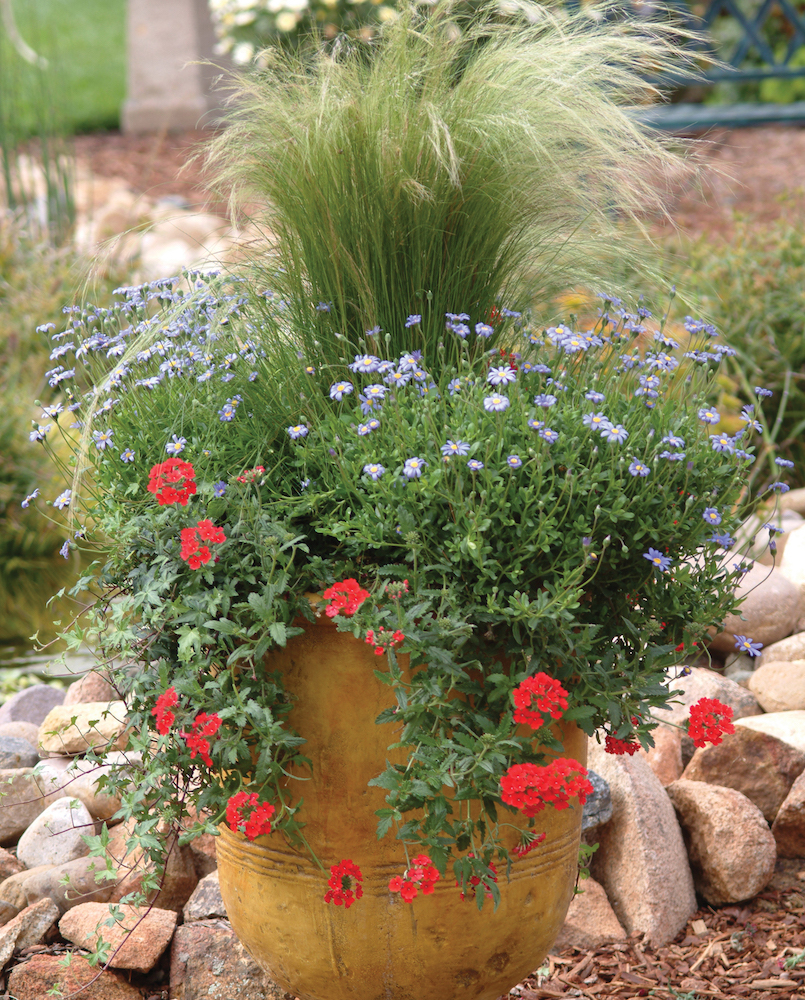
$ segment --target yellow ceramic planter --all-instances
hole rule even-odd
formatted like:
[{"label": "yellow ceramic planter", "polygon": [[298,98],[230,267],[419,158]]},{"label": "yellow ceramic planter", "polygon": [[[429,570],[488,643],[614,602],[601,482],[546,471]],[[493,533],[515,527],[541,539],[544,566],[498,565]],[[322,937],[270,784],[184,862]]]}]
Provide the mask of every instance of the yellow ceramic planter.
[{"label": "yellow ceramic planter", "polygon": [[[401,843],[389,836],[377,841],[375,810],[384,806],[385,791],[366,784],[383,769],[394,734],[392,725],[377,726],[374,720],[393,700],[392,690],[373,677],[379,662],[371,647],[338,630],[325,616],[271,656],[273,669],[282,669],[287,689],[299,698],[289,721],[308,741],[303,751],[313,762],[313,781],[289,780],[288,792],[296,802],[303,797],[304,836],[327,870],[323,873],[308,854],[291,849],[279,834],[252,842],[223,826],[217,843],[221,891],[235,933],[271,978],[302,1000],[423,1000],[428,997],[494,1000],[540,964],[562,926],[574,888],[582,808],[540,812],[537,829],[546,831],[545,842],[512,866],[511,880],[500,875],[501,903],[495,913],[490,899],[480,913],[473,899],[462,901],[453,879],[439,880],[432,895],[417,897],[411,905],[388,891],[388,879],[404,871],[405,857]],[[363,896],[348,909],[323,902],[330,866],[348,857],[363,871]],[[564,728],[565,755],[585,763],[586,741],[574,725]],[[519,835],[508,828],[507,846],[515,846]]]}]

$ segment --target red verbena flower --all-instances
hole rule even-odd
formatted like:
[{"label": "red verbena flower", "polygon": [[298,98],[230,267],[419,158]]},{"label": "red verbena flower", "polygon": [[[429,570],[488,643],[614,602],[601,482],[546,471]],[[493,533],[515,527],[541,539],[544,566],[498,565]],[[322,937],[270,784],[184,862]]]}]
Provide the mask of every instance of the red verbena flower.
[{"label": "red verbena flower", "polygon": [[252,841],[258,836],[271,834],[272,829],[270,820],[274,815],[276,810],[274,806],[266,802],[260,802],[255,808],[248,820],[247,820],[243,831],[248,839]]},{"label": "red verbena flower", "polygon": [[197,492],[194,468],[190,463],[176,458],[171,458],[164,462],[154,465],[150,470],[147,490],[153,494],[160,505],[168,505],[176,503],[187,506],[189,497]]},{"label": "red verbena flower", "polygon": [[164,736],[168,733],[175,719],[175,714],[169,710],[178,703],[178,695],[173,687],[169,687],[166,691],[161,694],[157,699],[155,708],[150,713],[156,717],[157,725],[157,731]]},{"label": "red verbena flower", "polygon": [[538,846],[546,840],[546,833],[544,832],[538,834],[534,834],[529,831],[523,831],[523,842],[513,848],[511,853],[519,858],[523,858]]},{"label": "red verbena flower", "polygon": [[426,855],[418,855],[411,860],[409,868],[400,876],[396,876],[391,879],[388,887],[390,892],[399,892],[403,901],[410,903],[417,896],[419,891],[424,895],[433,893],[435,884],[441,877],[431,858]]},{"label": "red verbena flower", "polygon": [[329,617],[333,617],[339,614],[352,615],[365,600],[370,596],[368,591],[360,587],[355,578],[348,578],[331,586],[324,591],[323,598],[331,602],[324,612]]},{"label": "red verbena flower", "polygon": [[251,469],[247,469],[240,475],[236,477],[236,482],[243,483],[253,483],[265,473],[265,468],[260,465]]},{"label": "red verbena flower", "polygon": [[386,584],[385,589],[386,595],[395,600],[399,599],[404,593],[408,593],[409,589],[409,583],[407,579],[400,581],[391,581]]},{"label": "red verbena flower", "polygon": [[180,532],[181,546],[180,557],[187,562],[191,569],[196,570],[203,564],[209,563],[212,558],[212,553],[208,545],[201,545],[202,541],[212,544],[221,544],[227,540],[222,528],[215,526],[211,520],[204,519],[197,522],[196,526],[185,528]]},{"label": "red verbena flower", "polygon": [[526,724],[536,731],[546,722],[544,716],[548,715],[557,721],[568,708],[568,692],[562,687],[561,683],[543,672],[539,672],[520,683],[513,693],[515,708],[513,719],[516,724]]},{"label": "red verbena flower", "polygon": [[640,748],[640,744],[630,740],[626,741],[622,740],[608,734],[605,738],[605,752],[614,755],[634,755]]},{"label": "red verbena flower", "polygon": [[379,656],[384,654],[389,649],[399,645],[403,642],[405,637],[403,632],[398,629],[392,632],[381,626],[376,633],[373,629],[368,630],[365,642],[373,646],[375,654]]},{"label": "red verbena flower", "polygon": [[182,736],[191,752],[191,759],[195,759],[197,754],[208,767],[213,763],[209,755],[210,744],[207,738],[214,735],[221,726],[221,719],[217,714],[209,715],[205,713],[200,713],[191,725],[193,732],[189,734],[182,732]]},{"label": "red verbena flower", "polygon": [[528,763],[512,765],[501,778],[501,801],[520,810],[526,817],[533,817],[548,805],[558,810],[568,808],[571,798],[576,797],[581,805],[593,791],[593,787],[587,778],[587,771],[579,762],[568,758],[557,758],[543,766]]},{"label": "red verbena flower", "polygon": [[[272,829],[270,821],[276,811],[273,805],[266,802],[260,802],[257,793],[248,793],[242,790],[228,800],[226,810],[226,817],[229,827],[235,832],[242,832],[251,841],[255,840],[257,836],[270,834]],[[252,809],[251,814],[246,818],[243,813],[247,809]]]},{"label": "red verbena flower", "polygon": [[222,528],[216,527],[210,519],[202,519],[197,522],[196,531],[200,539],[205,542],[220,544],[227,540]]},{"label": "red verbena flower", "polygon": [[703,747],[709,743],[716,745],[720,744],[723,735],[736,732],[732,723],[733,709],[715,699],[703,698],[691,706],[688,724],[688,734],[692,739],[696,747]]},{"label": "red verbena flower", "polygon": [[[489,881],[498,882],[497,876],[498,872],[494,864],[491,861],[488,865],[487,878]],[[469,878],[469,883],[473,888],[481,884],[482,879],[480,876],[474,875]],[[485,897],[490,898],[494,897],[491,891],[487,885],[485,888]],[[463,901],[466,898],[464,890],[460,891],[460,897]],[[475,857],[474,853],[470,853],[467,857]],[[456,881],[456,887],[460,887],[460,882]]]},{"label": "red verbena flower", "polygon": [[349,859],[343,859],[340,863],[331,867],[328,882],[329,887],[324,896],[324,902],[343,905],[347,908],[363,895],[362,884],[363,877],[359,867]]}]

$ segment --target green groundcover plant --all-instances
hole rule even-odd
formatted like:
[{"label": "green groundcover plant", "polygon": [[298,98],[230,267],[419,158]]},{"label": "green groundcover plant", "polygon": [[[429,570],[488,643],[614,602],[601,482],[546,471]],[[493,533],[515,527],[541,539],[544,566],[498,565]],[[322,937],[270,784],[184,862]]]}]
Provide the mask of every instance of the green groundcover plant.
[{"label": "green groundcover plant", "polygon": [[[119,290],[113,306],[72,309],[64,329],[55,329],[49,385],[65,395],[48,417],[71,445],[74,464],[59,495],[37,499],[72,515],[63,553],[94,547],[99,557],[76,590],[92,606],[71,632],[71,642],[95,642],[126,705],[133,764],[114,781],[138,843],[160,868],[171,827],[187,838],[225,824],[249,838],[283,835],[304,846],[304,806],[285,791],[289,770],[306,769],[305,736],[288,725],[294,699],[271,655],[294,639],[319,612],[375,650],[377,668],[366,680],[389,688],[391,707],[377,719],[407,763],[378,762],[375,784],[387,792],[377,832],[400,840],[400,873],[388,886],[409,902],[452,870],[462,890],[498,899],[497,873],[540,844],[539,813],[583,802],[591,787],[580,762],[562,757],[551,724],[563,718],[622,754],[651,743],[652,709],[668,703],[667,669],[684,661],[735,606],[734,588],[747,566],[733,545],[738,526],[759,501],[787,488],[774,482],[759,499],[744,489],[767,390],[758,386],[738,432],[722,434],[709,398],[719,365],[732,350],[690,317],[677,340],[643,308],[603,295],[596,323],[543,326],[519,303],[589,254],[588,277],[627,242],[608,243],[610,194],[626,209],[648,188],[609,163],[636,128],[614,98],[616,78],[633,94],[626,62],[670,58],[668,44],[641,34],[632,44],[615,23],[606,45],[592,39],[593,18],[552,21],[542,8],[528,7],[531,18],[515,29],[485,16],[459,35],[439,10],[424,21],[414,8],[385,29],[376,48],[325,55],[282,94],[298,121],[268,157],[276,102],[237,105],[235,127],[220,148],[239,160],[228,176],[248,186],[262,175],[287,204],[274,207],[275,243],[257,246],[254,267],[238,274],[184,276]],[[320,858],[323,900],[350,907],[361,895],[360,859]],[[527,57],[572,51],[577,40],[582,78],[537,59],[546,119],[537,131],[538,105],[525,91]],[[401,163],[388,202],[352,174],[367,150]],[[731,729],[728,708],[707,699],[692,714],[689,732],[700,743]],[[485,103],[484,131],[462,133],[485,66],[499,111]],[[401,106],[432,121],[404,156],[396,151]],[[314,162],[324,168],[327,148],[349,167],[320,181],[314,213],[303,212]],[[512,853],[503,848],[499,827],[519,811],[533,823]],[[539,199],[511,171],[519,163],[545,183]],[[362,283],[348,284],[375,253],[386,256]],[[342,95],[340,124],[321,113]],[[648,139],[641,148],[652,165],[663,149]],[[560,209],[574,185],[584,189],[579,203]],[[476,174],[484,141],[500,139]],[[488,221],[489,244],[470,231]],[[740,648],[757,653],[752,637],[739,637]],[[384,80],[387,111],[373,88]],[[511,215],[510,197],[530,199]]]},{"label": "green groundcover plant", "polygon": [[[774,457],[783,457],[796,463],[791,485],[803,487],[803,460],[805,452],[805,242],[802,228],[784,218],[763,226],[736,217],[733,237],[728,241],[700,240],[674,248],[678,253],[671,265],[686,296],[723,334],[738,353],[729,360],[725,375],[731,378],[732,413],[737,415],[742,401],[748,401],[755,379],[774,392],[774,408],[763,435],[762,460],[751,470],[762,477],[774,470]],[[785,208],[797,209],[796,202]]]}]

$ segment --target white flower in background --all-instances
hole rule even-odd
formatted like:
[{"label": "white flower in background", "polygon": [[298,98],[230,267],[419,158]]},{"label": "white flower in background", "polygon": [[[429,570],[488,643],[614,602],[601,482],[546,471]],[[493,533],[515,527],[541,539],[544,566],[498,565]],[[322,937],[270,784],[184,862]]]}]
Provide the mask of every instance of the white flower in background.
[{"label": "white flower in background", "polygon": [[255,51],[254,45],[248,42],[240,42],[231,48],[233,62],[238,65],[246,65],[253,59]]},{"label": "white flower in background", "polygon": [[268,11],[276,13],[290,11],[303,12],[309,10],[309,4],[308,0],[268,0],[265,6]]},{"label": "white flower in background", "polygon": [[[278,36],[287,36],[291,41],[296,33],[308,31],[315,24],[327,38],[333,38],[339,30],[346,29],[353,35],[369,40],[373,37],[377,23],[392,20],[398,15],[394,6],[381,0],[346,0],[352,9],[345,19],[342,0],[207,0],[217,37],[215,52],[219,54],[230,54],[235,64],[259,66],[266,58],[262,55],[266,46],[279,41]],[[433,0],[423,0],[427,5]]]},{"label": "white flower in background", "polygon": [[301,17],[298,13],[288,11],[284,11],[277,15],[275,24],[278,30],[285,32],[293,31],[296,27]]}]

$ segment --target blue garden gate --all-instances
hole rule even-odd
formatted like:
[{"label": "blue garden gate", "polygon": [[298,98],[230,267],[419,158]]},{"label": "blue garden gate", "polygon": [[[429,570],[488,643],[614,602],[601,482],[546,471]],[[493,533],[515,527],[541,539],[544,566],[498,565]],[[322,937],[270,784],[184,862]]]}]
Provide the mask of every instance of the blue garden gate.
[{"label": "blue garden gate", "polygon": [[[681,73],[664,77],[656,82],[675,89],[711,87],[720,83],[744,84],[748,81],[775,81],[777,91],[786,91],[785,82],[790,81],[788,98],[799,89],[799,96],[805,97],[805,3],[801,0],[713,0],[688,3],[683,0],[665,0],[664,8],[657,8],[649,1],[632,0],[628,16],[650,21],[667,16],[661,10],[670,11],[682,27],[703,36],[684,43],[695,64],[701,66],[700,75]],[[805,99],[778,103],[763,99],[720,104],[704,104],[684,101],[654,107],[643,116],[647,122],[665,130],[680,132],[718,126],[738,127],[772,122],[805,123]],[[713,57],[720,65],[707,65]]]}]

